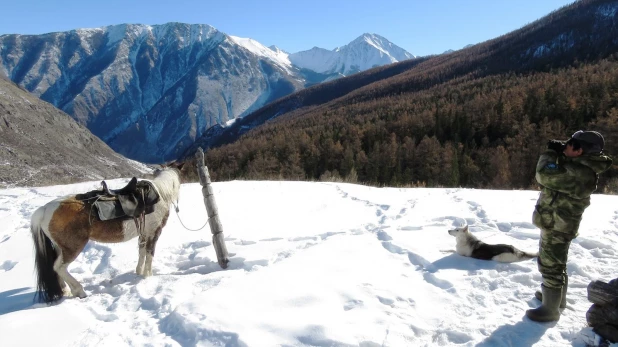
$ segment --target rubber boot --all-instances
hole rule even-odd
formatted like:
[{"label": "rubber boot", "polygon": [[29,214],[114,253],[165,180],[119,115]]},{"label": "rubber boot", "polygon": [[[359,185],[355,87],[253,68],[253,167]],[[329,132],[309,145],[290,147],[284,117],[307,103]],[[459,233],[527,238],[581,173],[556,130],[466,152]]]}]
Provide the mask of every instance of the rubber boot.
[{"label": "rubber boot", "polygon": [[541,306],[535,309],[531,309],[526,311],[526,316],[530,319],[534,321],[541,322],[545,322],[558,321],[560,317],[559,307],[562,297],[562,288],[558,289],[554,289],[548,288],[542,285],[542,296],[543,300]]},{"label": "rubber boot", "polygon": [[[564,277],[565,282],[562,291],[562,297],[561,302],[559,306],[559,308],[566,308],[567,303],[566,301],[566,297],[568,286],[568,277],[566,274]],[[535,298],[542,302],[542,292],[538,289],[535,293]]]}]

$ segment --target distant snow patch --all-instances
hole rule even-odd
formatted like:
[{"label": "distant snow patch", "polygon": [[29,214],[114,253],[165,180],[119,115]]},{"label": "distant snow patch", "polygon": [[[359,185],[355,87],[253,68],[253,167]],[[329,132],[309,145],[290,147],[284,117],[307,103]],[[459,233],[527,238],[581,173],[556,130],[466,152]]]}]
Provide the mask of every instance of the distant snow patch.
[{"label": "distant snow patch", "polygon": [[129,164],[142,173],[151,173],[153,172],[153,168],[152,167],[145,164],[131,159],[125,158],[123,159],[129,163]]},{"label": "distant snow patch", "polygon": [[126,24],[120,24],[122,25],[117,25],[109,26],[107,31],[108,37],[108,46],[112,46],[118,42],[119,41],[123,40],[126,34]]},{"label": "distant snow patch", "polygon": [[618,5],[614,4],[612,5],[608,5],[600,6],[597,10],[596,14],[603,17],[615,17],[618,9]]},{"label": "distant snow patch", "polygon": [[233,42],[243,47],[253,53],[259,56],[267,58],[271,60],[277,64],[281,66],[289,72],[289,68],[291,67],[291,63],[286,52],[279,50],[276,51],[263,45],[255,40],[248,38],[242,38],[234,36],[229,36]]},{"label": "distant snow patch", "polygon": [[237,118],[232,119],[228,120],[225,124],[225,127],[228,127],[232,125],[232,124],[236,122]]},{"label": "distant snow patch", "polygon": [[537,48],[533,54],[533,56],[537,58],[545,55],[551,51],[551,49],[546,45],[542,45],[538,47]]},{"label": "distant snow patch", "polygon": [[105,164],[109,166],[116,167],[117,165],[118,164],[111,160],[110,160],[107,158],[101,156],[97,156],[96,159]]},{"label": "distant snow patch", "polygon": [[[574,46],[574,41],[571,33],[562,33],[549,42],[541,45],[535,48],[533,54],[532,52],[533,57],[537,58],[542,57],[550,53],[555,50],[566,51],[570,49]],[[529,48],[524,55],[530,55],[530,53],[533,48]]]}]

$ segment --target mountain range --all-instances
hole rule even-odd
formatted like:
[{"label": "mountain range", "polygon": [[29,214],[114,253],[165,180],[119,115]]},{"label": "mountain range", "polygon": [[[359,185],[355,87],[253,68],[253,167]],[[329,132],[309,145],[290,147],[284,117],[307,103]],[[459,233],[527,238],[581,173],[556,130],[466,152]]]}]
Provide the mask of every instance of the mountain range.
[{"label": "mountain range", "polygon": [[[594,129],[605,135],[605,150],[610,156],[618,153],[618,39],[618,0],[579,0],[508,34],[447,54],[419,58],[375,68],[344,78],[314,86],[276,100],[225,128],[221,128],[197,140],[195,146],[207,147],[206,162],[217,168],[212,179],[243,179],[342,180],[392,186],[408,185],[505,189],[527,189],[537,187],[534,179],[536,160],[549,139],[567,139],[569,135],[580,129]],[[618,192],[618,166],[599,177],[599,192]]]},{"label": "mountain range", "polygon": [[264,46],[257,41],[227,35],[210,26],[170,23],[154,26],[125,24],[93,29],[84,29],[40,35],[0,35],[0,71],[20,86],[64,111],[119,153],[129,158],[148,163],[161,163],[175,160],[214,125],[223,126],[256,110],[270,102],[311,85],[338,78],[373,67],[414,57],[379,35],[364,34],[349,44],[331,51],[317,48],[292,54]]},{"label": "mountain range", "polygon": [[[252,71],[270,78],[267,90],[274,91],[273,83],[288,87],[288,91],[239,117],[218,120],[201,133],[196,131],[174,150],[174,158],[188,160],[199,146],[205,149],[213,180],[246,179],[342,180],[392,186],[404,185],[468,187],[511,189],[534,187],[534,169],[537,157],[548,138],[563,139],[578,129],[596,129],[605,135],[607,154],[618,152],[618,46],[618,0],[579,0],[508,34],[447,54],[409,59],[338,78],[342,70],[327,69],[320,73],[293,65],[289,54],[274,47],[265,47],[254,41],[211,32],[209,41],[198,35],[197,26],[191,37],[212,49],[216,56],[195,48],[181,59],[161,40],[156,48],[125,52],[129,44],[121,44],[106,58],[98,54],[113,38],[125,36],[106,34],[92,41],[96,50],[81,41],[60,53],[46,50],[53,42],[36,46],[41,37],[12,37],[12,41],[32,41],[12,46],[27,47],[29,52],[3,53],[2,61],[13,61],[11,77],[21,81],[22,93],[27,89],[24,83],[49,84],[54,78],[31,80],[27,71],[55,71],[52,64],[38,64],[53,55],[78,76],[87,76],[65,85],[58,77],[49,90],[81,91],[78,99],[103,78],[103,88],[120,91],[124,98],[137,97],[144,104],[152,101],[135,91],[136,83],[121,84],[122,78],[148,81],[144,90],[157,83],[166,86],[165,99],[156,102],[147,119],[134,124],[135,136],[126,139],[131,148],[142,146],[139,132],[150,134],[159,128],[161,142],[166,143],[168,134],[179,134],[183,117],[175,123],[169,121],[162,110],[172,106],[179,110],[191,106],[193,85],[208,96],[224,82],[248,81],[241,71]],[[613,167],[599,181],[599,192],[618,192],[618,167]],[[233,51],[254,58],[221,65],[211,63],[210,75],[202,75],[205,62],[222,62]],[[68,53],[79,51],[84,55],[117,65],[82,65]],[[179,72],[162,66],[195,66],[178,82],[172,83]],[[105,99],[83,105],[92,108],[117,106],[122,98],[112,102]],[[160,147],[153,146],[153,157],[163,158]],[[104,67],[99,75],[86,67]],[[115,60],[117,55],[128,55],[127,61]],[[41,109],[25,108],[24,115]],[[226,66],[227,70],[215,70],[214,66]],[[212,84],[210,89],[202,89],[206,82]],[[191,27],[177,23],[176,29]],[[156,37],[167,37],[155,29]],[[255,60],[260,68],[253,69]],[[62,145],[52,149],[62,151]]]},{"label": "mountain range", "polygon": [[315,47],[309,50],[291,54],[288,57],[291,63],[295,66],[322,74],[336,74],[344,76],[367,70],[376,67],[415,58],[415,56],[400,48],[381,36],[373,34],[364,34],[347,45],[330,50]]}]

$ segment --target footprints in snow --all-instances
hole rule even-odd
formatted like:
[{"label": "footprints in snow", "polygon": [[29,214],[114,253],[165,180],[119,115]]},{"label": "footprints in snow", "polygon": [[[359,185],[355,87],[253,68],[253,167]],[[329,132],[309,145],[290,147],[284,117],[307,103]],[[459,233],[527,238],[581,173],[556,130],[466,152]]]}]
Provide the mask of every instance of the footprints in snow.
[{"label": "footprints in snow", "polygon": [[411,265],[415,266],[417,271],[422,271],[423,277],[426,282],[448,292],[452,293],[456,292],[454,285],[450,282],[436,277],[434,273],[438,270],[431,262],[419,255],[413,252],[404,249],[396,245],[389,241],[382,241],[382,246],[389,252],[396,254],[406,255]]},{"label": "footprints in snow", "polygon": [[[348,234],[354,234],[358,231],[352,230],[343,232],[327,232],[319,235],[294,237],[288,238],[276,237],[257,240],[244,240],[231,237],[227,237],[225,241],[239,247],[251,247],[257,245],[263,247],[265,243],[273,243],[273,256],[257,259],[249,260],[239,257],[235,257],[235,254],[230,253],[230,262],[227,269],[241,269],[247,271],[254,271],[256,266],[262,267],[274,264],[289,258],[297,252],[304,250],[317,245],[333,236]],[[221,270],[216,258],[211,242],[205,241],[198,241],[188,243],[171,250],[171,252],[163,261],[165,266],[177,270],[170,273],[173,275],[183,275],[196,273],[201,274],[207,274]],[[286,249],[281,250],[281,247],[276,244],[283,241]],[[292,247],[286,246],[290,243]]]},{"label": "footprints in snow", "polygon": [[362,300],[348,300],[343,307],[344,311],[348,311],[353,309],[362,307],[364,304]]},{"label": "footprints in snow", "polygon": [[[385,214],[391,207],[390,205],[380,204],[375,204],[369,201],[359,199],[355,197],[350,197],[351,200],[363,202],[366,206],[374,206],[376,209],[376,216],[380,217],[378,223],[378,227],[368,225],[364,228],[370,232],[374,232],[384,248],[391,253],[397,254],[406,255],[410,263],[416,267],[418,271],[423,271],[423,276],[425,281],[443,290],[450,292],[455,292],[454,286],[451,282],[437,278],[433,273],[437,271],[430,262],[419,255],[410,251],[404,249],[394,244],[393,239],[384,229],[389,227],[386,224],[389,217]],[[408,207],[404,207],[400,209],[398,214],[390,218],[394,220],[402,218],[408,212]],[[399,229],[410,231],[424,229],[421,227],[410,226]],[[392,305],[392,299],[387,300],[379,297],[380,302],[386,305]],[[406,202],[413,208],[416,206],[417,200],[413,199]],[[343,191],[339,186],[337,188],[343,197],[349,197],[348,193]],[[450,217],[455,220],[458,217]]]},{"label": "footprints in snow", "polygon": [[4,261],[1,265],[0,263],[0,270],[5,270],[3,271],[7,272],[13,269],[18,263],[13,261],[7,260],[8,261]]},{"label": "footprints in snow", "polygon": [[[398,215],[388,217],[387,212],[393,207],[389,205],[374,204],[368,201],[353,197],[339,187],[337,187],[343,197],[362,202],[367,206],[375,207],[376,214],[379,218],[377,225],[365,225],[366,232],[374,233],[384,248],[391,253],[405,255],[411,265],[415,266],[417,271],[421,271],[424,281],[445,291],[456,294],[455,286],[449,281],[438,278],[435,274],[442,268],[453,268],[453,261],[447,257],[438,262],[432,263],[420,255],[405,249],[395,244],[391,235],[385,230],[390,226],[386,225],[388,219],[394,220],[401,218],[408,212],[409,207],[400,208]],[[449,221],[454,225],[473,225],[480,229],[497,230],[503,232],[510,232],[513,237],[521,239],[531,239],[530,233],[516,231],[520,229],[536,229],[530,222],[497,222],[489,218],[487,212],[480,203],[473,201],[466,201],[469,210],[475,215],[471,218],[463,218],[455,216],[446,216],[435,218],[436,226],[446,226],[445,221]],[[423,226],[407,226],[397,228],[401,231],[409,231],[422,230]],[[482,270],[487,268],[476,264],[471,264],[472,268],[467,270],[475,274],[473,269]],[[462,337],[450,336],[447,340],[456,341],[464,341],[470,337]],[[465,200],[454,194],[453,200],[459,203]],[[407,201],[413,208],[416,204],[416,200]],[[496,269],[500,266],[492,263],[490,269]]]},{"label": "footprints in snow", "polygon": [[[474,214],[475,218],[464,218],[449,216],[438,219],[438,221],[447,220],[452,220],[455,226],[463,226],[463,220],[468,225],[483,229],[494,230],[496,229],[502,232],[511,232],[515,229],[537,229],[531,222],[499,222],[489,218],[487,213],[480,203],[473,201],[466,201],[469,210]],[[453,195],[452,199],[456,202],[461,203],[464,199],[456,195]],[[518,237],[524,239],[528,237]]]}]

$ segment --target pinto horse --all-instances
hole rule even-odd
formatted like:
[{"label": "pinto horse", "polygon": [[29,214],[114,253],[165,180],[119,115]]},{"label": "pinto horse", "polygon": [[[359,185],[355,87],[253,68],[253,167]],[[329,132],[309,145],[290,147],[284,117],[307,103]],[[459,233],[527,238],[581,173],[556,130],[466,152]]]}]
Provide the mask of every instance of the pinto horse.
[{"label": "pinto horse", "polygon": [[152,275],[152,261],[157,241],[168,218],[171,204],[178,201],[180,185],[180,171],[172,166],[155,171],[153,180],[149,180],[159,196],[159,200],[154,206],[154,210],[146,215],[140,228],[134,220],[121,218],[102,221],[94,217],[90,202],[79,199],[79,195],[66,196],[50,202],[36,210],[31,217],[31,230],[35,248],[35,265],[37,272],[37,291],[40,301],[51,303],[63,297],[68,288],[73,296],[85,299],[86,295],[82,285],[68,272],[68,265],[75,260],[90,240],[106,243],[118,243],[139,237],[139,254],[136,273],[145,277]]}]

